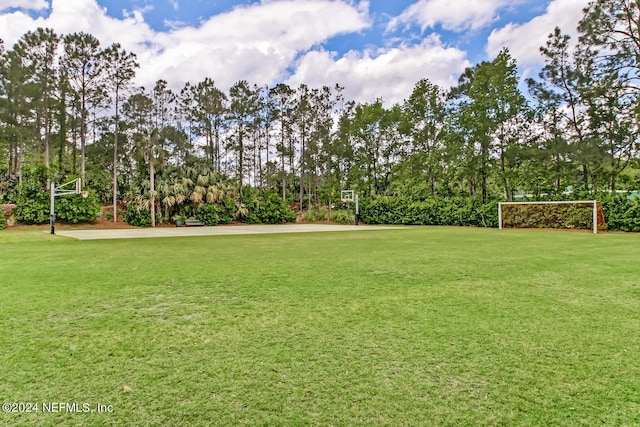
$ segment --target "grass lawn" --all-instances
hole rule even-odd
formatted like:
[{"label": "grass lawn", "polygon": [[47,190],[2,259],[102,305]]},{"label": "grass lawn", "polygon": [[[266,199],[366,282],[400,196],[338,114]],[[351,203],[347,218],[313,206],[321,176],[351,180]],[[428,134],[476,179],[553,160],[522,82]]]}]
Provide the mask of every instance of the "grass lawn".
[{"label": "grass lawn", "polygon": [[[0,401],[38,404],[37,413],[0,413],[0,425],[259,426],[413,426],[543,426],[640,425],[640,235],[418,227],[408,229],[352,232],[96,241],[81,241],[51,236],[41,231],[0,231]],[[50,402],[88,404],[94,413],[69,413]],[[95,413],[96,404],[108,405],[109,412]]]}]

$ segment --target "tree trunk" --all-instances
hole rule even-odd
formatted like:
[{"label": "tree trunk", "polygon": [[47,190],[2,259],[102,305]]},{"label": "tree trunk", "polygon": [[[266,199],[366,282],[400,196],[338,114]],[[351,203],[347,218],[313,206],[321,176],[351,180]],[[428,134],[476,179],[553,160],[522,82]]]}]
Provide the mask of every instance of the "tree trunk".
[{"label": "tree trunk", "polygon": [[284,131],[282,132],[281,141],[281,163],[282,183],[281,181],[282,189],[282,199],[286,201],[286,180],[285,157],[285,151],[284,146],[285,148],[285,142]]},{"label": "tree trunk", "polygon": [[155,217],[155,199],[154,195],[155,189],[155,178],[154,180],[155,170],[154,165],[153,156],[151,156],[150,161],[150,204],[151,222],[151,226],[154,227],[156,226]]},{"label": "tree trunk", "polygon": [[243,163],[244,159],[243,152],[244,154],[243,137],[243,131],[242,126],[239,130],[239,141],[238,164],[238,175],[239,189],[239,193],[242,194],[243,182]]},{"label": "tree trunk", "polygon": [[61,94],[59,117],[59,136],[58,159],[59,169],[62,174],[63,171],[63,156],[65,148],[66,142],[67,124],[65,92],[63,90]]},{"label": "tree trunk", "polygon": [[80,149],[81,163],[81,186],[84,187],[85,183],[85,148],[86,144],[87,124],[87,116],[88,112],[86,110],[86,96],[83,92],[81,102],[81,114],[80,133],[81,151]]},{"label": "tree trunk", "polygon": [[299,209],[301,213],[303,209],[304,195],[305,190],[304,187],[304,179],[305,175],[304,170],[304,166],[305,144],[305,137],[303,132],[302,139],[301,147],[300,166],[300,179],[299,198],[299,202],[300,204]]},{"label": "tree trunk", "polygon": [[115,121],[114,142],[113,165],[113,223],[117,222],[117,180],[118,158],[118,134],[119,126],[118,103],[118,90],[116,87],[115,96]]}]

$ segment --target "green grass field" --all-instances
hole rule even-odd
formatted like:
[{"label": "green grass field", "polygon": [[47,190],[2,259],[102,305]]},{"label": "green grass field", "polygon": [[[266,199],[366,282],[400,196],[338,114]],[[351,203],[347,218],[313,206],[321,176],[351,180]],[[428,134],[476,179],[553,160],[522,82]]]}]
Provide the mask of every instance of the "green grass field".
[{"label": "green grass field", "polygon": [[[0,413],[0,425],[261,426],[497,426],[640,426],[640,235],[418,227],[396,230],[326,233],[97,241],[82,241],[50,236],[41,231],[0,231],[0,401],[40,405],[36,413]],[[69,413],[50,402],[102,405],[112,412]]]}]

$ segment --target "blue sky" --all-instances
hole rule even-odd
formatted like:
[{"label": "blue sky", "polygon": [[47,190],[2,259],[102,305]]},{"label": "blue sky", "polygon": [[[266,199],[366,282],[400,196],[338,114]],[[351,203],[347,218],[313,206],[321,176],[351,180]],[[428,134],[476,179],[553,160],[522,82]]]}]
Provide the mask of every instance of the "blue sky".
[{"label": "blue sky", "polygon": [[194,83],[210,76],[224,90],[241,78],[262,86],[283,82],[293,85],[305,83],[311,86],[342,84],[347,98],[366,103],[380,96],[387,104],[401,101],[408,97],[417,79],[426,78],[446,88],[454,84],[464,68],[492,58],[504,47],[508,47],[517,60],[523,77],[537,72],[542,64],[538,49],[555,26],[560,26],[565,33],[573,34],[588,0],[131,0],[0,0],[0,35],[9,49],[22,34],[40,26],[53,28],[61,34],[83,31],[96,35],[105,46],[118,41],[126,50],[137,53],[141,67],[135,80],[138,85],[151,86],[158,78],[165,78],[176,91],[187,81]]}]

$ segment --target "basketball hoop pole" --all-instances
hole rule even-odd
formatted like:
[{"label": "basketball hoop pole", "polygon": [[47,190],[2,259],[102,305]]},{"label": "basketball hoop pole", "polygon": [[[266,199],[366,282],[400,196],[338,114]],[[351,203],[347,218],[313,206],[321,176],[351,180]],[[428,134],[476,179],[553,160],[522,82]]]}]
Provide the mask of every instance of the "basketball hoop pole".
[{"label": "basketball hoop pole", "polygon": [[359,203],[358,194],[356,194],[355,197],[356,208],[355,213],[355,225],[358,226],[359,224]]},{"label": "basketball hoop pole", "polygon": [[50,195],[50,234],[54,235],[55,233],[55,205],[54,207],[55,201],[55,184],[52,180],[51,184]]},{"label": "basketball hoop pole", "polygon": [[[78,178],[63,184],[56,188],[54,181],[51,183],[50,198],[50,234],[55,235],[55,221],[56,217],[55,212],[55,197],[64,195],[77,194],[81,194],[81,189],[80,178]],[[75,185],[73,189],[65,188],[71,185]]]}]

